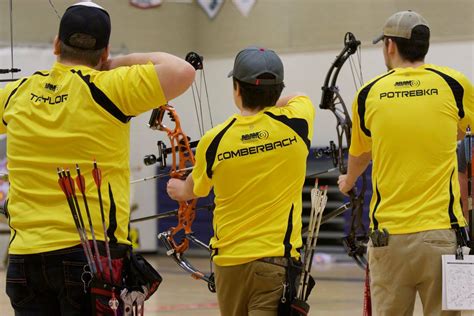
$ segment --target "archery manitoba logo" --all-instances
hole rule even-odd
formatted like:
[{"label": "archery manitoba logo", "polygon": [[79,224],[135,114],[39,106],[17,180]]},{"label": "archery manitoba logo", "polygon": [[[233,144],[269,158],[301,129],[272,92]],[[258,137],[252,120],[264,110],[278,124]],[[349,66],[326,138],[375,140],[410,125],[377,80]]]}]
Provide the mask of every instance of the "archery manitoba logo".
[{"label": "archery manitoba logo", "polygon": [[268,131],[264,130],[260,131],[246,134],[243,134],[241,137],[241,141],[245,143],[251,142],[259,140],[264,140],[268,139],[269,135]]},{"label": "archery manitoba logo", "polygon": [[58,88],[58,86],[56,84],[46,83],[44,87],[45,89],[55,92]]},{"label": "archery manitoba logo", "polygon": [[420,86],[421,83],[420,80],[406,80],[404,81],[398,81],[394,83],[395,88],[411,88],[409,87],[415,88],[419,86]]}]

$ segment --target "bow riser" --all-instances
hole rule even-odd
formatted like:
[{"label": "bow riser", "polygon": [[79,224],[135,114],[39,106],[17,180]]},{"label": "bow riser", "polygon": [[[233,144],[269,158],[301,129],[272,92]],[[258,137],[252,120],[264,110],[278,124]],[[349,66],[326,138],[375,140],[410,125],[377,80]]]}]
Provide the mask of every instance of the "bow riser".
[{"label": "bow riser", "polygon": [[178,225],[175,227],[171,227],[169,231],[170,233],[169,238],[168,236],[170,242],[177,253],[184,253],[189,247],[189,240],[185,237],[181,239],[183,240],[179,243],[176,242],[175,237],[180,231],[184,230],[185,236],[193,233],[191,229],[193,223],[195,218],[195,211],[197,200],[195,199],[189,202],[180,202],[177,216],[178,218]]},{"label": "bow riser", "polygon": [[[165,132],[170,142],[170,148],[167,148],[162,142],[158,142],[158,146],[160,153],[159,159],[152,159],[154,162],[159,161],[162,167],[166,166],[166,155],[171,153],[172,163],[169,177],[184,180],[189,173],[189,169],[193,167],[195,163],[194,154],[190,145],[189,137],[182,131],[180,119],[174,108],[171,105],[167,104],[153,111],[149,121],[149,127],[155,130]],[[177,218],[178,222],[176,226],[170,228],[166,231],[159,234],[158,238],[166,248],[167,255],[172,257],[177,264],[183,269],[191,274],[194,279],[200,279],[206,281],[210,290],[215,291],[214,281],[212,275],[209,277],[192,266],[183,255],[189,248],[190,241],[197,242],[199,246],[205,245],[193,236],[192,226],[194,222],[197,199],[188,201],[180,201],[177,213]],[[174,128],[167,127],[163,122],[166,114],[174,124]],[[176,241],[179,233],[182,240]],[[198,61],[194,61],[198,66]]]}]

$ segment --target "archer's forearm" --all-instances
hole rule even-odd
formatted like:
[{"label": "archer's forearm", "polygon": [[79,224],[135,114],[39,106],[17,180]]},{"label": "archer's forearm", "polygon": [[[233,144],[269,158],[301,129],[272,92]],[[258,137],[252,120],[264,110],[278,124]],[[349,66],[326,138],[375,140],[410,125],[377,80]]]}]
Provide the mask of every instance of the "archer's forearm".
[{"label": "archer's forearm", "polygon": [[194,188],[194,182],[192,176],[192,174],[189,174],[186,179],[183,183],[182,194],[182,200],[187,200],[185,201],[191,200],[197,198],[194,194],[193,190]]},{"label": "archer's forearm", "polygon": [[369,164],[371,160],[371,152],[367,152],[369,153],[364,153],[359,156],[354,156],[349,154],[348,167],[347,177],[346,181],[349,183],[354,184],[359,176],[365,171]]},{"label": "archer's forearm", "polygon": [[459,180],[461,197],[463,213],[464,213],[464,217],[468,220],[468,209],[467,200],[468,196],[467,183],[467,176],[465,173],[459,172],[458,175]]},{"label": "archer's forearm", "polygon": [[298,96],[306,96],[306,94],[305,93],[297,92],[296,93],[288,94],[290,95],[281,96],[277,102],[275,106],[278,107],[286,106],[290,100]]},{"label": "archer's forearm", "polygon": [[126,55],[114,57],[109,59],[104,65],[103,70],[109,70],[124,66],[129,66],[146,64],[150,62],[155,65],[162,63],[177,63],[182,64],[183,60],[180,58],[173,55],[161,52],[152,52],[148,53],[134,53]]},{"label": "archer's forearm", "polygon": [[156,72],[162,89],[166,99],[168,101],[173,99],[185,92],[192,85],[195,75],[195,70],[192,65],[185,60],[170,54],[159,52],[153,53],[135,53],[110,59],[103,65],[102,70],[109,70],[124,66],[142,65],[151,62],[154,66]]}]

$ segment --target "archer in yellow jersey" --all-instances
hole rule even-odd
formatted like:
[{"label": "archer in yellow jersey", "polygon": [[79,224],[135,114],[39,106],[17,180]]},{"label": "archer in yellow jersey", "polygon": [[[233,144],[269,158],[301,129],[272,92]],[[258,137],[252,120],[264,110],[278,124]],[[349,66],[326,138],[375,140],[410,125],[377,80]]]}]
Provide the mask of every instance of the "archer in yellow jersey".
[{"label": "archer in yellow jersey", "polygon": [[299,259],[299,249],[302,245],[301,234],[302,192],[306,171],[306,161],[313,133],[314,108],[309,98],[301,93],[279,98],[283,87],[283,65],[277,54],[263,48],[251,47],[241,51],[236,57],[233,70],[229,76],[233,76],[234,100],[240,111],[206,133],[200,141],[196,151],[196,163],[192,174],[187,177],[186,181],[171,179],[167,188],[169,195],[176,200],[187,200],[194,197],[205,196],[214,188],[215,206],[213,223],[214,235],[210,241],[216,277],[216,287],[221,314],[231,316],[265,313],[265,315],[276,315],[279,301],[284,293],[283,284],[292,284],[292,277],[287,281],[285,268],[289,268],[290,261]]},{"label": "archer in yellow jersey", "polygon": [[383,40],[383,51],[388,72],[370,81],[359,90],[353,103],[353,132],[351,141],[348,174],[340,176],[339,185],[342,192],[347,193],[353,186],[356,179],[365,169],[372,159],[372,173],[373,193],[370,210],[371,228],[376,233],[385,230],[389,233],[388,244],[379,245],[375,239],[369,241],[369,256],[372,302],[376,315],[412,315],[416,293],[420,294],[425,315],[458,315],[458,312],[441,312],[441,254],[455,254],[457,241],[456,232],[460,232],[466,224],[461,208],[456,155],[457,137],[473,122],[474,98],[472,85],[464,75],[447,67],[425,64],[424,58],[428,50],[430,32],[427,21],[416,12],[404,11],[392,15],[386,22],[382,36],[375,41]]},{"label": "archer in yellow jersey", "polygon": [[30,76],[9,84],[0,92],[0,132],[7,134],[7,151],[10,185],[8,210],[11,232],[6,290],[17,315],[89,315],[88,306],[82,278],[86,262],[75,225],[63,193],[59,187],[56,167],[73,168],[79,164],[86,181],[86,191],[97,240],[105,241],[96,189],[91,175],[92,161],[96,159],[102,171],[102,193],[108,237],[112,250],[119,249],[118,258],[122,258],[130,246],[129,229],[129,153],[130,119],[139,114],[162,105],[185,91],[193,81],[195,69],[185,61],[165,53],[140,53],[109,59],[110,16],[104,9],[91,2],[82,2],[68,8],[61,19],[59,32],[54,44],[57,61],[50,70],[37,72]]}]

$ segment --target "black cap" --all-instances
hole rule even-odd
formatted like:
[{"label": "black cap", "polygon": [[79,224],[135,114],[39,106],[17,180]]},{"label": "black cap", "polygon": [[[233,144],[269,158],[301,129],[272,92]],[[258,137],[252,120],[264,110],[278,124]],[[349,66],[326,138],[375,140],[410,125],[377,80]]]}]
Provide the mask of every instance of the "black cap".
[{"label": "black cap", "polygon": [[[232,76],[240,81],[256,85],[273,85],[282,83],[284,78],[284,69],[282,61],[274,51],[263,48],[252,46],[240,51],[235,58],[233,70],[228,74],[228,78]],[[258,79],[258,77],[265,73],[270,73],[276,77],[273,79]]]},{"label": "black cap", "polygon": [[[67,8],[61,20],[59,30],[59,39],[67,45],[81,49],[94,50],[105,48],[108,45],[111,31],[110,15],[100,6],[92,2],[80,2]],[[95,40],[84,45],[78,45],[73,42],[71,44],[71,37],[79,33],[86,34],[92,36]]]}]

